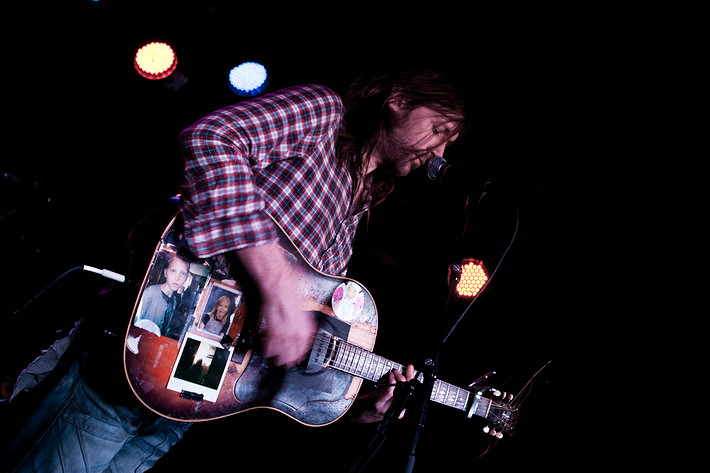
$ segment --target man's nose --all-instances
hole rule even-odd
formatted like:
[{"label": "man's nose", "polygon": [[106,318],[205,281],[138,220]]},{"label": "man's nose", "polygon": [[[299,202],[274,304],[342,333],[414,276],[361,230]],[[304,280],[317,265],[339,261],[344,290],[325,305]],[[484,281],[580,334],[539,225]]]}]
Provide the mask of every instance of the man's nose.
[{"label": "man's nose", "polygon": [[447,145],[446,143],[442,143],[431,151],[437,156],[443,157],[443,154]]}]

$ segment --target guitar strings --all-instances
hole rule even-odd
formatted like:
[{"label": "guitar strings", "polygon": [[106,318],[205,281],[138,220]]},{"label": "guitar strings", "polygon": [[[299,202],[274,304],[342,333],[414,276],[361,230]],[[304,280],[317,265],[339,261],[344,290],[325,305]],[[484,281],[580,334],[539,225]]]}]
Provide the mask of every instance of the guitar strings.
[{"label": "guitar strings", "polygon": [[[313,346],[311,350],[327,350],[331,346],[332,354],[326,359],[325,354],[323,361],[328,366],[368,380],[374,377],[379,378],[388,374],[392,370],[379,369],[389,366],[393,369],[404,369],[403,365],[377,355],[365,348],[361,347],[335,335],[318,330],[314,332]],[[512,403],[507,406],[496,402],[494,398],[487,398],[493,407],[501,409],[511,409],[517,411],[517,403]],[[469,396],[473,395],[474,391],[462,388],[437,379],[440,383],[456,389],[459,393],[465,393]],[[446,393],[442,403],[446,403],[447,395]],[[371,357],[368,365],[366,357]],[[382,372],[380,376],[376,376],[378,372]],[[376,361],[373,368],[373,359]],[[380,364],[380,359],[385,362]]]},{"label": "guitar strings", "polygon": [[[314,333],[313,350],[333,350],[330,355],[324,354],[323,363],[335,369],[343,370],[351,374],[368,379],[376,375],[381,368],[383,377],[390,371],[384,369],[388,364],[380,364],[378,360],[384,360],[395,367],[400,365],[385,359],[365,349],[327,332],[319,331]],[[497,402],[496,397],[486,398],[489,405],[490,422],[501,426],[502,431],[510,434],[518,409],[510,404]],[[450,405],[446,402],[448,398],[448,390],[444,393],[443,400],[438,401],[455,408],[459,399],[467,399],[474,392],[437,380],[457,390],[454,403]],[[505,412],[510,412],[510,417],[506,417],[498,411]],[[469,394],[465,397],[459,397],[461,392]],[[366,360],[368,356],[371,357],[369,365]],[[373,369],[373,358],[377,361]],[[464,410],[468,402],[464,400]]]},{"label": "guitar strings", "polygon": [[[532,389],[528,389],[528,388],[537,375],[553,361],[550,360],[544,364],[527,382],[519,392],[514,398],[512,405],[519,406],[521,405],[530,393]],[[522,400],[520,398],[522,394]]]},{"label": "guitar strings", "polygon": [[[393,369],[402,370],[405,366],[379,356],[366,349],[326,332],[320,332],[315,335],[314,348],[319,350],[332,348],[333,354],[326,360],[324,355],[323,362],[333,368],[341,370],[362,378],[374,381],[388,374]],[[440,380],[436,379],[436,392],[432,395],[437,398],[437,402],[464,410],[473,392]],[[438,390],[443,387],[442,396]]]},{"label": "guitar strings", "polygon": [[[381,357],[366,349],[330,333],[319,330],[314,333],[313,346],[311,350],[333,350],[329,355],[323,354],[323,363],[332,368],[369,380],[387,375],[391,370],[384,369],[389,366],[393,369],[402,369],[403,365]],[[466,393],[465,399],[473,395],[474,391],[468,390],[437,379],[438,382],[456,390],[455,396],[457,400],[465,398],[462,393]],[[517,411],[516,402],[508,405],[497,402],[495,397],[487,398],[492,408]],[[500,416],[493,413],[492,419],[508,427],[509,423]],[[448,389],[440,402],[455,408],[458,403],[448,404]]]},{"label": "guitar strings", "polygon": [[388,374],[394,369],[403,371],[404,366],[398,363],[377,355],[365,348],[361,347],[335,335],[326,332],[318,331],[314,336],[313,346],[311,353],[315,350],[331,350],[330,354],[324,354],[322,362],[326,365],[333,368],[361,378],[375,382]]}]

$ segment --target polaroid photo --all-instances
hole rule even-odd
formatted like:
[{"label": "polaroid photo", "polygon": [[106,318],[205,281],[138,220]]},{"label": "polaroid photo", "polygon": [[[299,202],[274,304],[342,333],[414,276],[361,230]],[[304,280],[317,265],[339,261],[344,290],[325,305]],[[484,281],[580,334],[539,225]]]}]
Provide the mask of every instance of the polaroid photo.
[{"label": "polaroid photo", "polygon": [[168,382],[167,389],[179,392],[185,391],[195,394],[201,394],[204,400],[216,402],[218,396],[227,371],[228,364],[233,351],[232,347],[225,348],[219,343],[211,339],[189,332],[185,337]]}]

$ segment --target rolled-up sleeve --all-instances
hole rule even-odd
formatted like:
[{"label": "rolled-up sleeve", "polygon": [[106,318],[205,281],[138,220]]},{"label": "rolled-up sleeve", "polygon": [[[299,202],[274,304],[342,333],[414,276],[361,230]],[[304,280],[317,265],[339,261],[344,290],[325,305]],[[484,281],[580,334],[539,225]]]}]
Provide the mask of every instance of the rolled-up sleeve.
[{"label": "rolled-up sleeve", "polygon": [[205,258],[229,251],[274,241],[278,238],[275,226],[265,211],[266,206],[263,195],[256,183],[255,173],[263,172],[270,164],[280,160],[298,158],[309,153],[309,148],[317,145],[322,134],[339,123],[342,105],[338,96],[323,86],[299,86],[228,107],[210,114],[182,132],[179,139],[182,155],[185,161],[185,173],[182,189],[181,209],[185,222],[185,236],[192,250],[198,257]]}]

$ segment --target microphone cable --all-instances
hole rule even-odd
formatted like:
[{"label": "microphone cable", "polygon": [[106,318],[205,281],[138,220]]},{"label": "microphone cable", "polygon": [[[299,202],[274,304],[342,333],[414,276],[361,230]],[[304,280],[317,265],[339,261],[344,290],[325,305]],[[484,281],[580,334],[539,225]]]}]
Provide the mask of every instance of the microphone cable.
[{"label": "microphone cable", "polygon": [[71,273],[78,270],[82,270],[94,273],[121,283],[125,282],[126,278],[124,275],[105,269],[101,269],[86,265],[80,265],[71,268],[56,278],[19,308],[12,313],[10,317],[12,319],[16,319],[20,313],[26,309],[31,304],[61,280]]},{"label": "microphone cable", "polygon": [[[18,318],[19,314],[61,280],[71,273],[78,270],[82,270],[94,273],[117,282],[125,283],[128,278],[124,275],[116,272],[87,265],[79,265],[69,269],[49,283],[48,285],[27,301],[24,305],[12,312],[9,318],[13,321]],[[130,246],[135,231],[140,226],[166,203],[174,203],[180,200],[180,193],[162,201],[132,227],[128,236],[127,242]],[[126,274],[130,274],[132,263],[132,254],[129,250],[129,256],[128,269]]]},{"label": "microphone cable", "polygon": [[513,230],[513,233],[509,242],[498,261],[488,279],[475,296],[471,300],[467,307],[465,308],[444,338],[442,343],[446,342],[465,315],[475,302],[488,286],[500,267],[507,254],[511,248],[517,237],[520,220],[518,203],[513,200],[513,204],[515,211],[515,226]]}]

